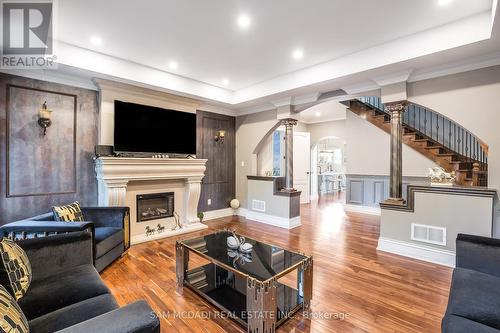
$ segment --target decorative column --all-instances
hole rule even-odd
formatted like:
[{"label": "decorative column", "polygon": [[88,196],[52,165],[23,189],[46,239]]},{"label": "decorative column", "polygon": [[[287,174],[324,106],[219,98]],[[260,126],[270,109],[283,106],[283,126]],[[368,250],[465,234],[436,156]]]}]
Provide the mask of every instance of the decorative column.
[{"label": "decorative column", "polygon": [[290,118],[286,118],[288,119],[283,119],[281,123],[285,126],[285,188],[282,190],[290,192],[297,191],[293,187],[293,126],[297,125],[297,120]]},{"label": "decorative column", "polygon": [[385,106],[386,110],[391,114],[391,139],[390,172],[390,197],[386,201],[386,203],[404,205],[404,200],[402,196],[402,137],[403,133],[402,120],[402,116],[406,107],[406,101],[398,101],[400,102],[386,103]]}]

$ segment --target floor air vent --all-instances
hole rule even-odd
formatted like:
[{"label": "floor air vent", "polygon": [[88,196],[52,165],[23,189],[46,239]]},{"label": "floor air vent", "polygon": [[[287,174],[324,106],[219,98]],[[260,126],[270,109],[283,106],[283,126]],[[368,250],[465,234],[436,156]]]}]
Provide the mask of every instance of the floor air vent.
[{"label": "floor air vent", "polygon": [[411,240],[433,244],[446,246],[446,228],[427,225],[418,224],[412,223],[411,226]]},{"label": "floor air vent", "polygon": [[252,200],[252,210],[256,211],[265,212],[266,210],[266,203],[265,201],[257,200]]}]

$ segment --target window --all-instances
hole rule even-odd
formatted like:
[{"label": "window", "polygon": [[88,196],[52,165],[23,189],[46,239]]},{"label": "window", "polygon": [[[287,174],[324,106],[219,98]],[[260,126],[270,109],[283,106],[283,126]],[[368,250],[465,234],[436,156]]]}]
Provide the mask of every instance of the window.
[{"label": "window", "polygon": [[282,150],[283,132],[281,131],[276,130],[273,134],[272,138],[273,160],[273,176],[281,176],[282,174],[282,163],[283,159],[282,154]]}]

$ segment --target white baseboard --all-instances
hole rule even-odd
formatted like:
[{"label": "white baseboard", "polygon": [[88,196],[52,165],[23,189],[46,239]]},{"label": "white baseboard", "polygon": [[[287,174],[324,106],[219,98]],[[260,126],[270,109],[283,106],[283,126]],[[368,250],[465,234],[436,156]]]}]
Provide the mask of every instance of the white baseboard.
[{"label": "white baseboard", "polygon": [[230,208],[223,208],[225,209],[221,209],[203,212],[204,216],[203,220],[209,220],[231,216],[236,215],[236,211],[234,209]]},{"label": "white baseboard", "polygon": [[244,210],[240,209],[239,214],[243,213],[244,211],[245,215],[241,215],[245,217],[250,220],[266,224],[283,228],[290,229],[301,226],[301,217],[299,216],[290,219],[281,217],[274,216],[266,214],[245,209]]},{"label": "white baseboard", "polygon": [[247,213],[248,213],[248,209],[247,208],[243,208],[241,207],[237,210],[235,215],[241,216],[242,217],[246,217]]},{"label": "white baseboard", "polygon": [[358,213],[381,216],[381,211],[380,207],[364,206],[360,205],[346,204],[344,205],[344,209],[347,213],[348,212]]},{"label": "white baseboard", "polygon": [[377,250],[383,251],[417,259],[451,267],[455,267],[455,252],[422,245],[398,240],[384,238],[380,237],[378,243]]},{"label": "white baseboard", "polygon": [[207,229],[208,227],[207,225],[197,222],[191,223],[183,226],[183,228],[179,229],[173,231],[168,229],[161,233],[156,233],[150,236],[146,236],[145,234],[136,235],[131,237],[131,244],[133,245],[150,241],[157,240],[165,238],[179,235],[183,234],[197,231]]}]

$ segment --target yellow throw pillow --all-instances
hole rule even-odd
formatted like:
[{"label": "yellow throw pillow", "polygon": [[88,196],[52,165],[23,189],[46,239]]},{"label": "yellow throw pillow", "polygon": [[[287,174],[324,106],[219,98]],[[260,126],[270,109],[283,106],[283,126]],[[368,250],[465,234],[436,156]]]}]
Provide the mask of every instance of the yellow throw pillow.
[{"label": "yellow throw pillow", "polygon": [[28,322],[24,314],[17,303],[4,287],[0,285],[0,331],[5,332],[28,333],[29,329]]},{"label": "yellow throw pillow", "polygon": [[20,246],[10,239],[4,237],[0,243],[0,253],[6,275],[7,275],[13,295],[18,300],[26,294],[32,279],[32,271],[30,263],[25,251]]},{"label": "yellow throw pillow", "polygon": [[53,214],[56,221],[75,222],[80,222],[84,221],[83,213],[82,213],[80,205],[78,201],[76,201],[70,204],[62,206],[53,206],[52,209]]}]

